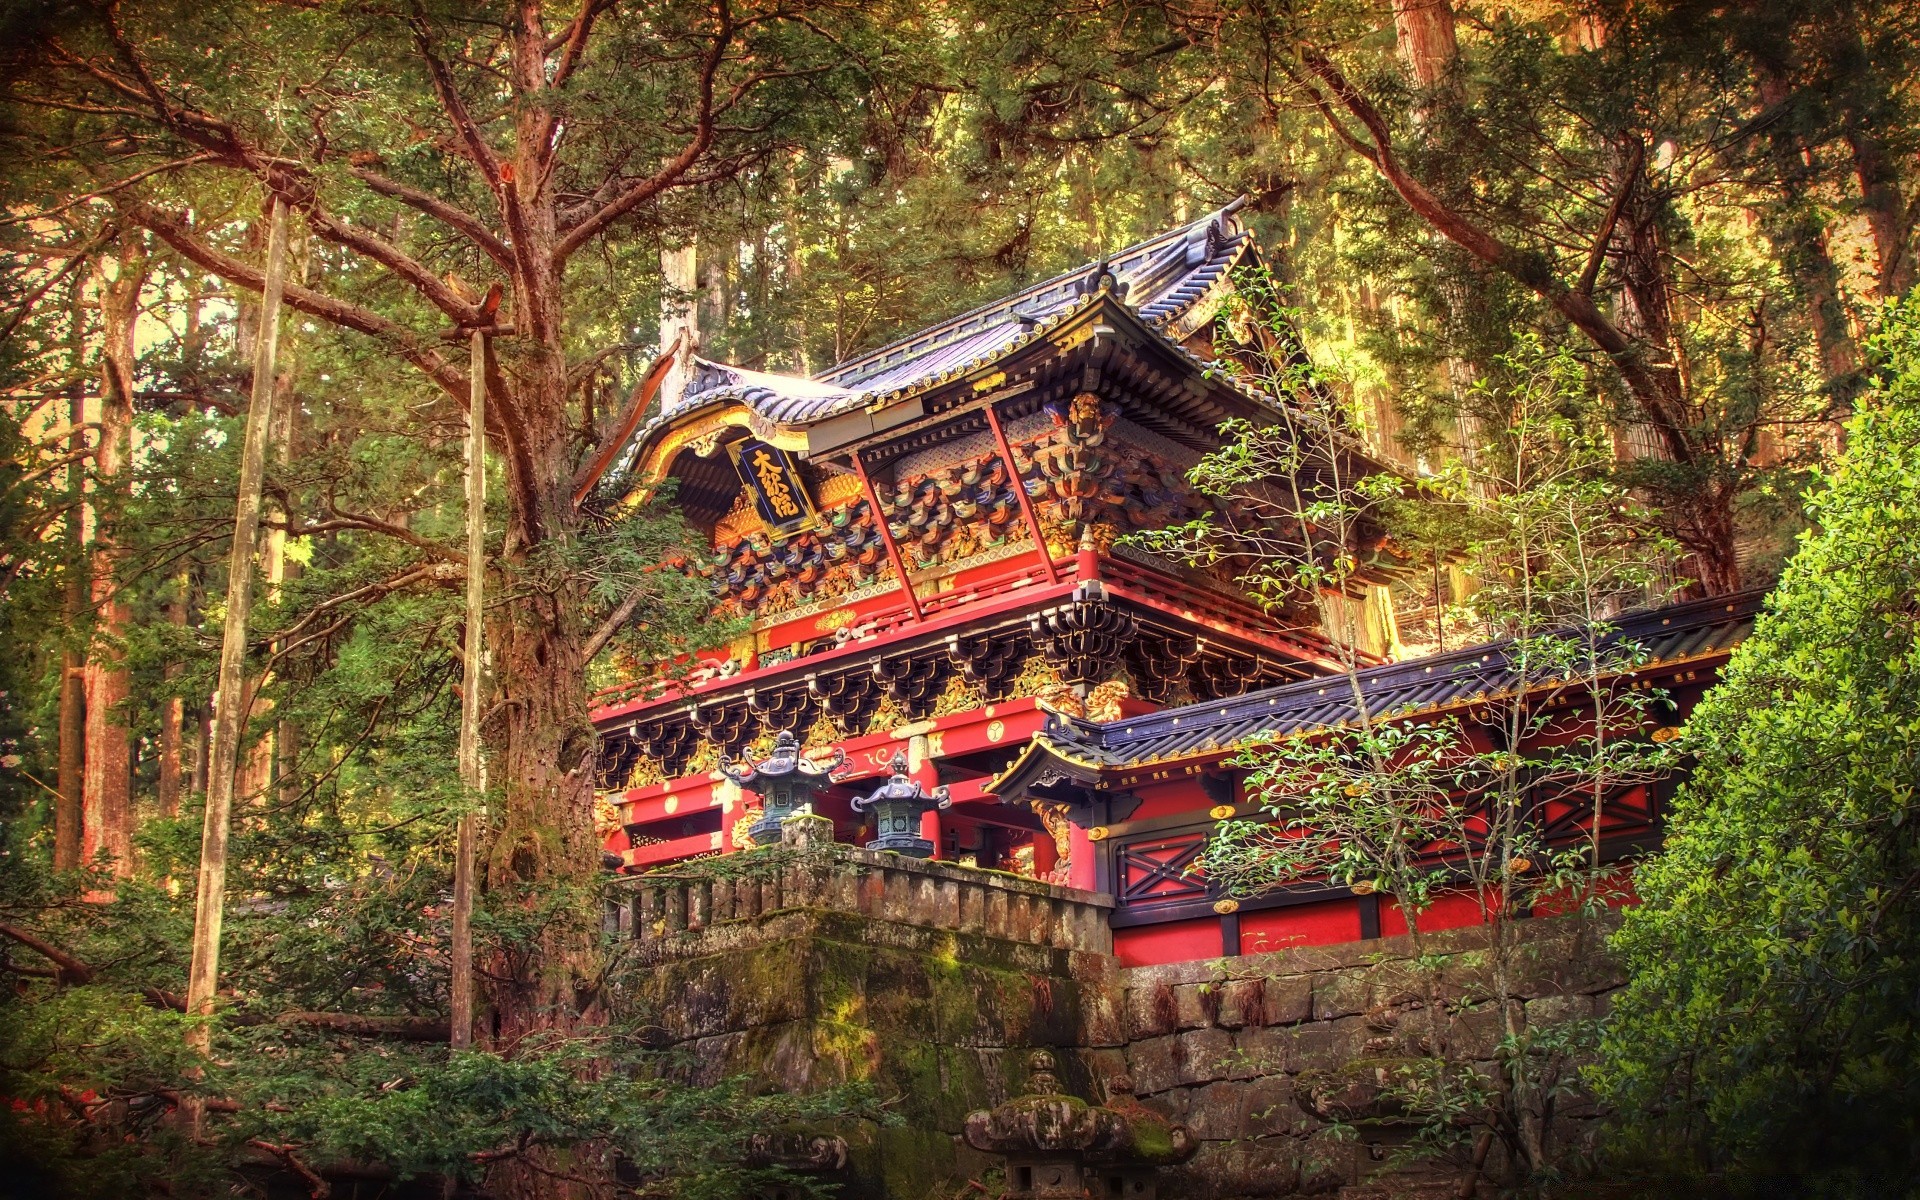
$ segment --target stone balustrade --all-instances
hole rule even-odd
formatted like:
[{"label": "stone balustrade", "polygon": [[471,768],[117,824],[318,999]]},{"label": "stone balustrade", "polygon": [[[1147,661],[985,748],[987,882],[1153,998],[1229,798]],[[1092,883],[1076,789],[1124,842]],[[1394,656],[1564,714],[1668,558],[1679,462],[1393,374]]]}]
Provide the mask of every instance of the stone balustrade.
[{"label": "stone balustrade", "polygon": [[1114,901],[1108,896],[1010,875],[832,843],[832,821],[819,816],[798,816],[783,822],[779,844],[617,881],[609,889],[608,927],[640,944],[643,952],[668,950],[668,943],[701,941],[692,937],[730,922],[750,921],[786,910],[808,909],[854,914],[881,921],[984,936],[1062,950],[1111,953],[1112,937],[1107,918]]}]

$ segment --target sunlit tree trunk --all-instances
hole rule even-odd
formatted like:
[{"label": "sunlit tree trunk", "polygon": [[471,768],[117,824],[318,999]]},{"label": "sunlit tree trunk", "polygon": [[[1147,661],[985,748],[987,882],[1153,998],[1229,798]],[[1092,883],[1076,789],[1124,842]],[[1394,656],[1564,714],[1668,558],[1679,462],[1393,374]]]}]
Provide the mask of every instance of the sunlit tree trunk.
[{"label": "sunlit tree trunk", "polygon": [[117,578],[118,549],[114,521],[130,480],[136,326],[148,262],[143,232],[123,232],[115,273],[98,284],[102,328],[100,429],[95,461],[94,535],[91,547],[91,596],[98,623],[95,642],[86,670],[86,746],[83,856],[104,852],[112,857],[114,874],[125,877],[132,871],[131,747],[125,707],[131,688],[120,645],[131,616]]}]

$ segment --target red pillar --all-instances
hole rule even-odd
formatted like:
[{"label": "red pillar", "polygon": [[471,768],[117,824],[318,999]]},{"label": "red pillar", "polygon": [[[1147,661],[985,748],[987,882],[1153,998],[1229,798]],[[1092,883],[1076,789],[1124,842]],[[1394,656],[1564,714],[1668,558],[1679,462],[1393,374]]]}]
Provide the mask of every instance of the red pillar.
[{"label": "red pillar", "polygon": [[[939,784],[937,768],[930,754],[930,741],[924,733],[914,735],[908,739],[908,758],[909,776],[930,794]],[[934,844],[933,858],[944,858],[945,845],[942,837],[941,816],[937,810],[930,810],[922,814],[920,836]]]},{"label": "red pillar", "polygon": [[1076,824],[1069,824],[1070,861],[1069,866],[1069,886],[1089,891],[1097,891],[1097,876],[1095,858],[1099,845],[1089,837],[1086,829]]}]

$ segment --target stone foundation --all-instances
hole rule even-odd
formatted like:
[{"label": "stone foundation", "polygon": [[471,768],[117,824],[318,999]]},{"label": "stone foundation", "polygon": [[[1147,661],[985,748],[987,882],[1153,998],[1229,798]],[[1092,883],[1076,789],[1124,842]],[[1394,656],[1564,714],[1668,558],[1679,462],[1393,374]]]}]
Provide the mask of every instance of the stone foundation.
[{"label": "stone foundation", "polygon": [[[1353,1197],[1427,1188],[1439,1180],[1380,1175],[1395,1132],[1362,1125],[1358,1140],[1339,1140],[1313,1108],[1375,1064],[1425,1052],[1437,1039],[1454,1060],[1488,1063],[1503,1033],[1500,1015],[1487,1001],[1484,930],[1455,930],[1425,938],[1432,972],[1416,970],[1406,937],[1126,970],[1107,951],[1104,897],[989,872],[792,840],[784,847],[729,858],[724,879],[691,872],[621,883],[609,921],[633,937],[618,984],[621,1006],[653,1023],[659,1044],[686,1049],[688,1077],[704,1082],[744,1073],[792,1090],[868,1081],[903,1119],[893,1128],[851,1121],[838,1130],[852,1151],[843,1194],[857,1199],[919,1200],[971,1190],[996,1164],[966,1147],[960,1136],[967,1112],[996,1106],[1023,1092],[1029,1049],[1053,1048],[1065,1090],[1100,1103],[1108,1079],[1126,1072],[1143,1104],[1190,1128],[1201,1150],[1165,1180],[1160,1195],[1220,1199],[1348,1190]],[[1514,987],[1518,1021],[1549,1025],[1602,1014],[1620,976],[1602,952],[1599,924],[1544,919],[1526,924]],[[1594,1111],[1574,1098],[1560,1103],[1560,1141],[1574,1154],[1589,1136]],[[1440,999],[1438,1022],[1430,1020],[1428,997]]]}]

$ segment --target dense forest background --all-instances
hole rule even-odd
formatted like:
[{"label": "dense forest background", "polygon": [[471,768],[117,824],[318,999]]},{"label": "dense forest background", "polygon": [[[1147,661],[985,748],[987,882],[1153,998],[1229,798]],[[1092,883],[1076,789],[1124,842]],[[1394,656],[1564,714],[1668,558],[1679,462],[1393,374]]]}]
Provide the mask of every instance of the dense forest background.
[{"label": "dense forest background", "polygon": [[[8,1150],[46,1194],[187,1194],[223,1186],[236,1162],[297,1167],[332,1154],[385,1171],[488,1178],[500,1194],[558,1194],[616,1148],[648,1178],[728,1195],[757,1169],[718,1147],[745,1105],[774,1122],[812,1102],[631,1083],[608,1063],[643,1052],[605,1024],[589,691],[621,662],[658,662],[697,640],[705,599],[660,563],[688,545],[668,497],[620,519],[577,481],[651,394],[639,385],[668,335],[691,324],[703,356],[804,374],[1240,197],[1312,356],[1379,448],[1413,474],[1470,460],[1510,425],[1517,378],[1555,362],[1561,417],[1610,449],[1594,471],[1643,505],[1675,586],[1712,594],[1771,584],[1812,519],[1802,498],[1849,450],[1848,423],[1911,400],[1911,355],[1885,313],[1915,282],[1920,7],[1897,0],[1457,4],[1452,0],[867,4],[821,1],[337,4],[142,1],[2,7],[0,289],[0,821],[0,932],[13,1000],[0,1019]],[[229,872],[223,1008],[202,1058],[183,1010],[244,423],[262,399],[272,408]],[[462,457],[471,346],[488,410],[486,795],[464,790],[455,768],[465,627]],[[482,1051],[446,1053],[449,874],[460,813],[482,812],[476,939]],[[288,213],[286,307],[272,379],[253,378],[273,206]],[[1883,808],[1865,826],[1900,846],[1874,869],[1875,904],[1912,895],[1910,828]],[[212,1139],[189,1139],[169,1114],[194,1097],[225,1115]],[[1912,1030],[1897,966],[1875,1030]],[[1912,424],[1878,424],[1886,471]],[[1885,584],[1884,607],[1911,614],[1912,578]],[[1879,508],[1886,529],[1911,529],[1910,497]],[[1868,750],[1898,779],[1904,740]],[[1775,1129],[1750,1103],[1714,1118]],[[1428,613],[1456,597],[1436,571]]]}]

